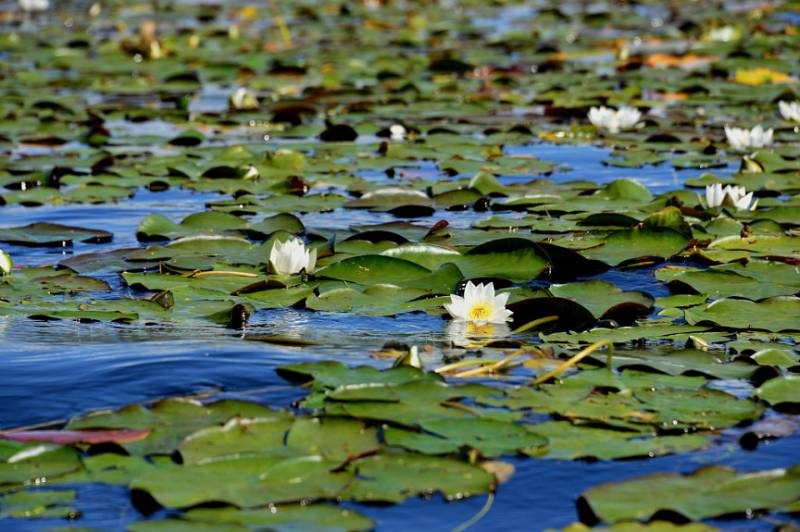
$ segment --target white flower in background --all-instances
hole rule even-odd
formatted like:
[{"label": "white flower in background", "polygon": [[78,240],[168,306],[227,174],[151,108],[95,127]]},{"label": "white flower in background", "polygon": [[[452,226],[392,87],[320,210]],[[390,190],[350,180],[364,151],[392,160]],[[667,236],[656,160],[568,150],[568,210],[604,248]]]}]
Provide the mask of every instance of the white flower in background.
[{"label": "white flower in background", "polygon": [[304,269],[307,272],[312,272],[316,263],[317,254],[316,249],[309,250],[302,241],[296,238],[293,238],[283,242],[276,241],[270,253],[270,261],[276,273],[282,275],[288,275],[295,274]]},{"label": "white flower in background", "polygon": [[705,191],[706,201],[706,205],[710,208],[717,207],[721,205],[725,195],[722,184],[716,183],[717,184],[707,185]]},{"label": "white flower in background", "polygon": [[255,110],[259,108],[258,100],[255,94],[251,91],[243,87],[239,87],[229,96],[229,104],[231,109],[236,110]]},{"label": "white flower in background", "polygon": [[751,130],[740,128],[725,126],[725,132],[728,143],[733,149],[741,151],[750,148],[761,148],[772,145],[773,129],[765,130],[760,124]]},{"label": "white flower in background", "polygon": [[723,26],[725,27],[711,29],[707,34],[707,38],[709,41],[724,42],[728,42],[736,40],[738,36],[735,28],[731,26]]},{"label": "white flower in background", "polygon": [[10,274],[12,270],[13,265],[11,257],[8,253],[3,250],[0,250],[0,272],[4,275]]},{"label": "white flower in background", "polygon": [[421,191],[413,189],[398,187],[385,187],[368,192],[362,195],[360,199],[364,200],[378,197],[398,195],[418,196],[418,197],[427,199],[428,195]]},{"label": "white flower in background", "polygon": [[751,206],[753,196],[753,192],[748,193],[744,187],[727,185],[724,187],[719,183],[706,186],[706,203],[709,208],[719,207],[724,203],[726,195],[738,210],[754,210],[757,202]]},{"label": "white flower in background", "polygon": [[800,122],[800,101],[788,102],[781,101],[778,103],[779,109],[781,114],[785,120],[790,121]]},{"label": "white flower in background", "polygon": [[632,107],[624,106],[616,110],[602,106],[600,107],[592,107],[589,112],[588,117],[590,121],[595,127],[605,129],[612,133],[617,133],[622,130],[631,128],[635,126],[641,118],[641,114],[639,110]]},{"label": "white flower in background", "polygon": [[403,125],[399,124],[395,124],[389,127],[390,139],[396,141],[400,141],[404,140],[407,134],[407,130]]},{"label": "white flower in background", "polygon": [[21,10],[27,12],[31,12],[44,11],[50,8],[50,4],[49,0],[18,0],[18,4]]},{"label": "white flower in background", "polygon": [[490,323],[505,323],[513,313],[505,308],[509,295],[508,293],[496,295],[493,283],[474,285],[470,280],[465,288],[463,297],[454,294],[450,296],[452,302],[444,306],[454,319],[480,325]]}]

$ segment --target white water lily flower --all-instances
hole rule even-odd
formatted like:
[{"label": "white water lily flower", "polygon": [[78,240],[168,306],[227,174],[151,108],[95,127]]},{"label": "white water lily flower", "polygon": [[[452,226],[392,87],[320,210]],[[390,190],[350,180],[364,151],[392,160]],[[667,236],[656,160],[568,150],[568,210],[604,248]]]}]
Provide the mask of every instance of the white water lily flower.
[{"label": "white water lily flower", "polygon": [[734,27],[730,26],[726,26],[719,28],[714,28],[710,30],[707,35],[707,39],[710,41],[723,42],[729,42],[737,39],[738,33]]},{"label": "white water lily flower", "polygon": [[635,126],[641,118],[641,114],[639,110],[632,107],[624,106],[616,110],[602,106],[600,107],[592,107],[589,112],[588,117],[590,121],[595,127],[605,129],[612,133],[617,133],[622,130],[631,128]]},{"label": "white water lily flower", "polygon": [[11,273],[13,265],[11,257],[6,251],[0,249],[0,272],[4,275]]},{"label": "white water lily flower", "polygon": [[316,263],[317,253],[316,249],[307,249],[304,243],[300,239],[293,238],[284,242],[276,241],[270,253],[270,261],[276,273],[283,275],[290,275],[295,274],[303,270],[307,272],[312,272]]},{"label": "white water lily flower", "polygon": [[427,199],[429,197],[424,192],[414,189],[398,187],[385,187],[366,193],[361,196],[362,200],[385,196],[400,195],[412,195]]},{"label": "white water lily flower", "polygon": [[403,125],[399,124],[394,124],[389,127],[390,139],[396,141],[400,141],[404,140],[407,134],[407,130]]},{"label": "white water lily flower", "polygon": [[773,129],[765,130],[761,125],[757,125],[751,130],[740,128],[725,126],[725,132],[728,143],[733,149],[741,151],[751,148],[761,148],[772,145]]},{"label": "white water lily flower", "polygon": [[454,319],[480,325],[488,323],[503,323],[509,320],[512,312],[504,308],[510,294],[506,293],[495,295],[495,289],[492,283],[474,285],[470,280],[465,288],[463,297],[454,294],[450,296],[452,302],[444,306]]},{"label": "white water lily flower", "polygon": [[255,110],[259,108],[258,100],[255,94],[251,91],[243,87],[240,87],[232,93],[229,98],[229,104],[231,109],[236,110]]},{"label": "white water lily flower", "polygon": [[800,122],[800,101],[788,102],[780,101],[778,104],[780,112],[784,119],[788,121]]},{"label": "white water lily flower", "polygon": [[44,11],[50,8],[50,4],[49,0],[18,0],[18,4],[21,10],[27,12],[31,12]]},{"label": "white water lily flower", "polygon": [[753,196],[753,192],[748,193],[744,187],[727,185],[724,187],[719,183],[706,186],[706,203],[709,208],[719,207],[723,204],[726,196],[728,197],[738,210],[754,210],[757,202],[751,206]]}]

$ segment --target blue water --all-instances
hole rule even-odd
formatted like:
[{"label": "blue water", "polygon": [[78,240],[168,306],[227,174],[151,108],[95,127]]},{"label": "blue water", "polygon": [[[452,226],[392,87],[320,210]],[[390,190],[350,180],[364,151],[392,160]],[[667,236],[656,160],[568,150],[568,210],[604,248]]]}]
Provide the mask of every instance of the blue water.
[{"label": "blue water", "polygon": [[[208,393],[259,400],[283,408],[304,393],[276,376],[275,367],[292,362],[335,358],[346,363],[385,366],[387,362],[365,356],[390,341],[443,347],[447,344],[444,319],[423,314],[394,317],[356,317],[341,313],[320,313],[291,309],[259,311],[245,333],[209,324],[142,326],[136,325],[82,324],[66,321],[46,323],[0,316],[0,427],[5,428],[65,419],[98,408],[107,408],[164,397]],[[605,462],[555,461],[506,457],[517,469],[508,484],[501,486],[488,513],[473,530],[538,530],[550,527],[563,527],[577,520],[574,501],[580,492],[595,484],[656,471],[689,471],[703,464],[727,464],[747,471],[785,466],[795,460],[800,439],[797,435],[764,444],[751,453],[738,447],[736,430],[722,436],[719,444],[704,452],[646,460]],[[176,190],[156,193],[139,190],[133,199],[111,206],[3,207],[3,225],[16,226],[42,220],[106,229],[114,233],[113,244],[97,245],[77,243],[71,250],[7,246],[18,265],[54,263],[71,254],[138,245],[133,234],[140,219],[155,211],[179,220],[220,195]],[[602,183],[623,177],[633,178],[658,193],[674,189],[699,171],[673,171],[668,165],[634,169],[616,168],[601,164],[609,158],[608,151],[600,147],[536,144],[507,149],[513,155],[525,154],[573,168],[550,176],[554,181],[587,179]],[[360,511],[375,518],[383,531],[416,528],[448,531],[478,513],[486,501],[485,496],[448,504],[436,497],[432,500],[414,499],[399,505],[384,507],[353,505]],[[130,504],[124,487],[80,486],[76,507],[85,514],[75,525],[119,530],[140,517]],[[303,220],[314,229],[343,229],[352,224],[393,220],[358,211],[306,215]],[[647,291],[656,298],[667,292],[653,283],[653,269],[608,272],[601,277],[624,288]],[[319,342],[318,346],[296,348],[242,340],[242,336],[284,335]],[[16,521],[0,520],[0,530],[39,530],[64,524],[62,520]],[[773,526],[762,520],[714,522],[725,529],[769,530]],[[489,214],[446,213],[453,224],[464,227]],[[425,359],[431,367],[440,359],[440,351]],[[730,174],[732,167],[716,173]]]}]

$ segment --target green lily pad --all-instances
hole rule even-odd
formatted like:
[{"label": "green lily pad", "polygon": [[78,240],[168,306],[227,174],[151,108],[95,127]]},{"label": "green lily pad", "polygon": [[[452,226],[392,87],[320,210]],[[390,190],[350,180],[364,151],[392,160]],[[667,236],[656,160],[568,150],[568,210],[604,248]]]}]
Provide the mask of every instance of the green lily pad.
[{"label": "green lily pad", "polygon": [[267,509],[241,510],[230,508],[199,508],[188,511],[183,517],[190,522],[206,523],[218,526],[228,524],[243,525],[249,527],[267,527],[271,530],[285,531],[311,528],[328,532],[339,532],[368,531],[373,529],[375,524],[372,520],[353,510],[325,504],[280,505]]},{"label": "green lily pad", "polygon": [[627,317],[629,322],[632,317],[637,316],[642,317],[647,315],[654,304],[654,300],[648,295],[642,292],[623,291],[611,283],[605,281],[596,280],[565,284],[554,284],[549,287],[549,291],[555,296],[574,300],[589,309],[596,318],[614,319],[614,316]]},{"label": "green lily pad", "polygon": [[749,270],[741,269],[745,275],[730,270],[722,271],[714,269],[706,270],[687,269],[676,267],[669,267],[656,272],[656,278],[661,281],[667,281],[670,288],[676,291],[686,291],[685,287],[692,291],[714,298],[731,297],[738,297],[756,300],[778,296],[791,296],[800,291],[800,282],[789,277],[784,279],[780,277],[782,269],[793,270],[791,266],[775,262],[772,273],[754,278],[745,273]]},{"label": "green lily pad", "polygon": [[46,444],[32,444],[19,450],[0,463],[0,484],[20,485],[38,479],[46,479],[50,477],[56,477],[63,474],[80,469],[82,465],[78,452],[71,447]]},{"label": "green lily pad", "polygon": [[689,241],[685,236],[671,229],[665,228],[651,228],[647,229],[637,229],[615,232],[607,237],[600,246],[588,249],[581,252],[586,258],[602,261],[613,266],[653,257],[665,259],[676,255],[685,249]]},{"label": "green lily pad", "polygon": [[794,297],[774,297],[757,303],[752,301],[736,299],[720,299],[708,305],[685,309],[686,322],[693,325],[701,325],[709,322],[724,327],[740,329],[750,329],[765,330],[774,332],[785,331],[800,331],[800,298]]},{"label": "green lily pad", "polygon": [[493,475],[476,466],[448,458],[426,456],[407,453],[395,453],[368,457],[356,463],[357,475],[355,479],[343,492],[342,497],[362,502],[401,502],[410,496],[419,495],[428,495],[440,492],[448,499],[461,499],[487,492],[494,488],[495,480]]},{"label": "green lily pad", "polygon": [[366,285],[387,283],[392,284],[397,284],[415,280],[430,274],[430,270],[407,260],[379,255],[365,255],[345,259],[320,269],[314,274],[318,277],[347,281]]},{"label": "green lily pad", "polygon": [[490,419],[433,419],[420,422],[423,432],[416,432],[389,426],[384,429],[384,434],[387,444],[397,446],[427,454],[440,454],[455,453],[465,448],[478,450],[484,457],[495,457],[504,454],[512,454],[524,448],[539,447],[544,446],[548,440],[527,430],[524,426]]},{"label": "green lily pad", "polygon": [[711,439],[708,435],[697,434],[674,436],[660,436],[576,425],[563,421],[551,421],[530,426],[531,431],[548,439],[548,446],[543,449],[534,448],[525,451],[533,456],[542,456],[549,459],[566,459],[593,458],[601,460],[609,460],[639,457],[649,457],[700,450],[710,444]]},{"label": "green lily pad", "polygon": [[769,404],[778,406],[783,405],[794,405],[800,403],[800,376],[792,375],[787,376],[783,376],[768,380],[755,391],[756,396],[768,402]]},{"label": "green lily pad", "polygon": [[74,241],[90,243],[108,243],[113,239],[113,234],[107,231],[83,228],[52,223],[40,222],[21,227],[0,229],[0,241],[15,244],[33,246],[58,247],[71,246]]},{"label": "green lily pad", "polygon": [[130,452],[136,454],[171,453],[185,437],[201,428],[224,423],[235,416],[258,417],[274,415],[274,411],[258,404],[240,401],[224,400],[205,406],[195,401],[176,399],[159,401],[152,408],[147,409],[139,405],[132,405],[113,411],[104,411],[96,412],[84,417],[71,420],[67,425],[67,429],[116,428],[137,429],[152,429],[147,438],[122,445]]},{"label": "green lily pad", "polygon": [[[173,470],[149,472],[135,479],[130,484],[131,489],[145,491],[163,506],[170,508],[183,508],[211,502],[223,502],[243,508],[250,508],[270,504],[337,497],[353,480],[352,474],[347,472],[333,472],[339,463],[326,460],[318,456],[284,456],[277,453],[240,457],[235,456],[181,467]],[[291,477],[291,484],[285,481]]]},{"label": "green lily pad", "polygon": [[800,495],[800,476],[796,467],[786,470],[780,469],[750,473],[738,473],[732,469],[720,466],[706,466],[686,475],[671,473],[658,473],[626,481],[595,486],[583,493],[578,503],[582,521],[592,523],[599,521],[611,523],[627,520],[648,520],[660,511],[671,511],[691,520],[698,520],[763,510],[780,509],[795,501]]},{"label": "green lily pad", "polygon": [[73,509],[67,505],[75,499],[76,491],[72,490],[43,490],[29,491],[25,490],[4,494],[2,498],[2,508],[0,512],[0,517],[5,518],[69,518],[79,514]]}]

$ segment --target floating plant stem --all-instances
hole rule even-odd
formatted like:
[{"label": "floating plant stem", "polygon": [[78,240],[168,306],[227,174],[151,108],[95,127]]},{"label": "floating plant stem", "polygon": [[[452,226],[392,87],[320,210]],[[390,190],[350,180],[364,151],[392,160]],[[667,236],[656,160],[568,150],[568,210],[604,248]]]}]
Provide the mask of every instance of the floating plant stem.
[{"label": "floating plant stem", "polygon": [[610,340],[603,339],[592,344],[554,369],[538,378],[532,384],[537,385],[542,383],[557,375],[573,366],[592,353],[602,347],[611,343]]},{"label": "floating plant stem", "polygon": [[547,316],[533,320],[524,324],[518,328],[512,331],[512,334],[516,334],[524,332],[543,324],[559,320],[559,316],[555,315],[550,315],[552,316]]},{"label": "floating plant stem", "polygon": [[257,278],[259,275],[245,272],[232,271],[218,270],[212,270],[210,271],[197,271],[192,273],[187,277],[193,278],[204,277],[208,276],[221,275],[225,275],[238,277],[251,278]]}]

